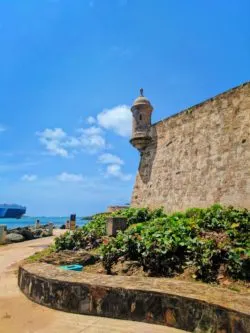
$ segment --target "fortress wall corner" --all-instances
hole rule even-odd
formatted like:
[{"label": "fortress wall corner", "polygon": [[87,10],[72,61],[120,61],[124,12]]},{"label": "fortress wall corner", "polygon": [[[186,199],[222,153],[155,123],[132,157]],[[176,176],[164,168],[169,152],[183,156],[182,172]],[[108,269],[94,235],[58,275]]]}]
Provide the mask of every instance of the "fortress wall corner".
[{"label": "fortress wall corner", "polygon": [[215,97],[153,125],[151,129],[152,140],[142,153],[131,202],[133,207],[164,207],[166,211],[170,212],[182,210],[192,207],[206,207],[215,203],[250,209],[250,82]]}]

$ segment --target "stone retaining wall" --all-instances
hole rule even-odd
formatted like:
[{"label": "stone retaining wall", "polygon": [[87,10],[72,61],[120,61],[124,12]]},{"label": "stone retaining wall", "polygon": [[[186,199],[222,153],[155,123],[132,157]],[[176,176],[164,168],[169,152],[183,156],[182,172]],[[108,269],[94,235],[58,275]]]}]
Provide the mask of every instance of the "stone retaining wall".
[{"label": "stone retaining wall", "polygon": [[56,309],[81,314],[103,316],[114,318],[125,319],[165,325],[197,333],[250,333],[250,298],[234,292],[197,283],[189,283],[160,278],[146,278],[102,275],[65,271],[52,265],[40,264],[27,264],[19,268],[18,284],[23,293],[32,300],[38,303]]}]

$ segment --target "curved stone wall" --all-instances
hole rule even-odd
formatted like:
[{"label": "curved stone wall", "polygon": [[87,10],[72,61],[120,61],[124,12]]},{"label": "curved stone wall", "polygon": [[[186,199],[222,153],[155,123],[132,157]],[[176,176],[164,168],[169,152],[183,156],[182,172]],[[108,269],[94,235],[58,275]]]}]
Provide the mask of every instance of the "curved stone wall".
[{"label": "curved stone wall", "polygon": [[64,271],[54,265],[40,264],[27,264],[19,268],[18,285],[26,296],[37,303],[56,309],[81,314],[102,316],[160,324],[170,326],[192,332],[227,333],[249,333],[250,323],[250,298],[228,290],[212,287],[197,283],[188,283],[181,281],[174,281],[169,279],[116,276],[111,276],[74,272]]}]

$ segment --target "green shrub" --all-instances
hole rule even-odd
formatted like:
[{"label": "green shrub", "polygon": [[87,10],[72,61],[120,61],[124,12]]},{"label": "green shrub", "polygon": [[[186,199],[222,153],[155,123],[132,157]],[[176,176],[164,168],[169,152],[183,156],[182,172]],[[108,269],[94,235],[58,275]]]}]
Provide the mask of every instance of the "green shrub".
[{"label": "green shrub", "polygon": [[110,240],[108,244],[102,245],[101,250],[103,258],[103,264],[108,273],[110,273],[113,265],[122,256],[128,260],[138,260],[146,271],[155,276],[159,275],[164,276],[173,276],[182,272],[186,267],[191,266],[196,268],[196,278],[208,282],[216,281],[221,266],[226,267],[226,273],[233,278],[250,280],[250,258],[249,254],[250,246],[250,212],[246,210],[238,210],[231,207],[225,208],[219,205],[214,205],[206,209],[190,209],[183,213],[176,213],[169,216],[165,215],[163,210],[151,211],[147,209],[130,209],[122,211],[118,214],[128,217],[130,226],[127,230],[118,233],[117,237]]},{"label": "green shrub", "polygon": [[128,225],[134,224],[135,223],[146,222],[150,220],[150,212],[148,208],[140,208],[142,209],[134,208],[128,208],[112,213],[112,216],[119,216],[126,217],[128,220]]},{"label": "green shrub", "polygon": [[[232,207],[226,208],[219,205],[214,205],[206,209],[192,208],[182,213],[178,212],[171,215],[165,214],[162,208],[154,210],[146,208],[127,208],[111,214],[96,214],[91,221],[83,227],[73,232],[67,232],[55,240],[55,249],[59,250],[79,248],[90,249],[100,247],[104,267],[109,275],[112,271],[112,267],[121,256],[126,260],[137,260],[148,273],[153,276],[173,276],[181,273],[186,268],[190,266],[195,267],[197,279],[208,282],[216,281],[220,268],[224,267],[227,275],[235,279],[250,280],[250,212],[246,210],[238,210]],[[116,237],[111,238],[101,245],[106,229],[106,220],[109,215],[127,217],[129,227],[123,232],[119,232]]]},{"label": "green shrub", "polygon": [[101,236],[105,235],[106,227],[106,222],[107,214],[98,214],[94,216],[92,220],[81,228],[77,229],[72,232],[68,231],[63,234],[55,239],[55,247],[56,251],[66,250],[79,249],[85,249],[87,250],[95,248],[99,246],[101,242]]},{"label": "green shrub", "polygon": [[166,216],[162,207],[154,210],[150,210],[147,208],[128,208],[112,213],[112,216],[119,216],[126,217],[128,220],[128,225],[131,225],[137,223],[147,222],[153,219],[158,217],[162,217]]}]

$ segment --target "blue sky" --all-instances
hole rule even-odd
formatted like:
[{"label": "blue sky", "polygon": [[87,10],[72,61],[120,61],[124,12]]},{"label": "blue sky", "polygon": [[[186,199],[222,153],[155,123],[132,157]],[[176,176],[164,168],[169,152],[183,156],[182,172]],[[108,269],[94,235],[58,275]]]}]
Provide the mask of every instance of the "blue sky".
[{"label": "blue sky", "polygon": [[250,2],[246,0],[213,0],[208,2],[197,0],[31,0],[0,1],[0,183],[0,202],[17,203],[27,205],[29,215],[68,215],[74,212],[85,215],[105,210],[109,204],[126,204],[130,198],[139,161],[139,154],[129,143],[131,116],[129,107],[138,94],[141,86],[154,107],[153,122],[158,121],[250,79]]}]

